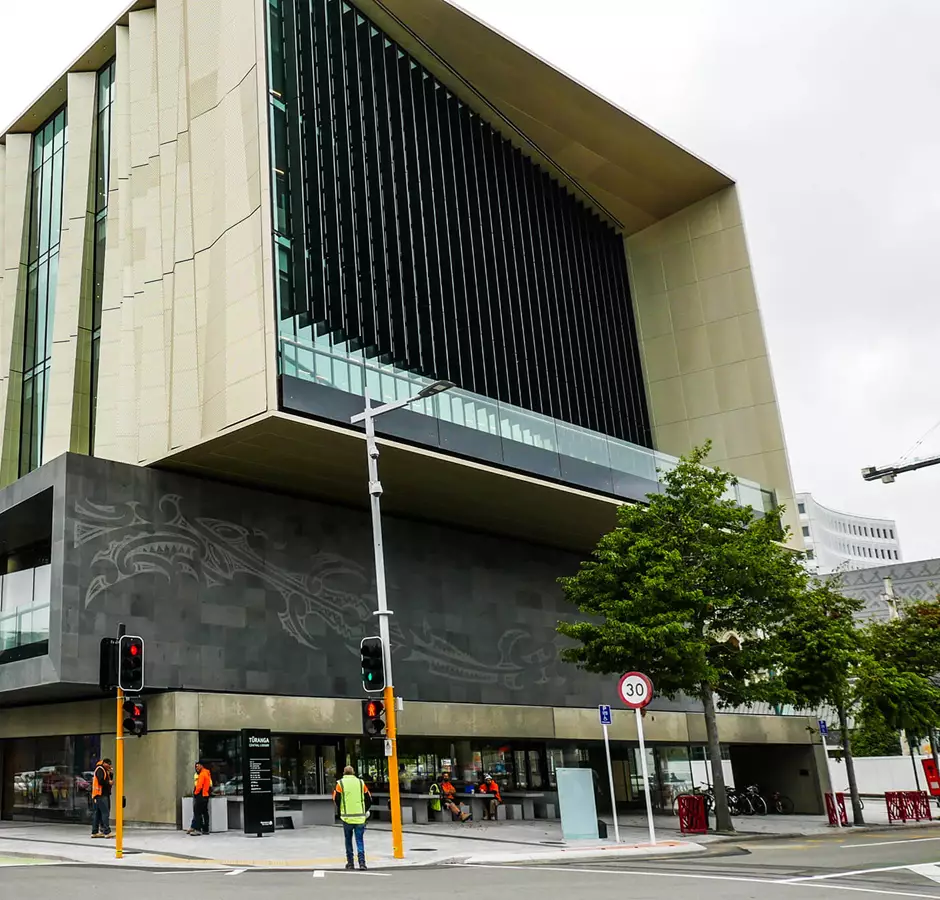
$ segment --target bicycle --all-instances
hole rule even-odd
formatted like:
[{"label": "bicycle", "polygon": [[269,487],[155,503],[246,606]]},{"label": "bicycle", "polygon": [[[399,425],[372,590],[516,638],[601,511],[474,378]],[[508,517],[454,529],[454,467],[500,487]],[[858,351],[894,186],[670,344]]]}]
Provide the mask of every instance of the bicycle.
[{"label": "bicycle", "polygon": [[790,798],[778,792],[772,792],[768,798],[768,802],[769,812],[788,815],[794,813],[794,804]]},{"label": "bicycle", "polygon": [[745,790],[745,794],[755,814],[764,815],[768,814],[768,803],[762,795],[758,785],[750,785]]}]

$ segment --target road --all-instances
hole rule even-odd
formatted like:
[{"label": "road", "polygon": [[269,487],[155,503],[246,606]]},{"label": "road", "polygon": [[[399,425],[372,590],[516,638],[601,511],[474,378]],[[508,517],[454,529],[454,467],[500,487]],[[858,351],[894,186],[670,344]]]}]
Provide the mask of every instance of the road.
[{"label": "road", "polygon": [[134,896],[136,900],[247,900],[307,900],[318,895],[331,898],[372,898],[378,893],[413,900],[435,900],[440,897],[502,897],[560,900],[589,896],[601,900],[674,900],[685,897],[719,900],[837,900],[849,892],[876,900],[890,896],[940,900],[940,837],[931,829],[906,832],[870,832],[813,839],[770,840],[721,845],[703,856],[618,863],[560,865],[422,868],[361,872],[266,871],[261,869],[212,871],[150,870],[76,866],[15,866],[15,860],[1,860],[3,895],[23,900],[48,900],[66,891],[87,896]]}]

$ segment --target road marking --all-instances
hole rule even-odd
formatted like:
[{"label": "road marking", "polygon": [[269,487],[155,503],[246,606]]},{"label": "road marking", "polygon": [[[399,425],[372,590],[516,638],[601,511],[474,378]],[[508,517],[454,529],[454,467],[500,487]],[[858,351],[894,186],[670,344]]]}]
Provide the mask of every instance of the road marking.
[{"label": "road marking", "polygon": [[[937,900],[936,894],[926,894],[910,892],[897,891],[842,885],[826,884],[796,883],[798,884],[787,884],[787,886],[796,887],[815,887],[823,889],[828,889],[860,892],[893,896],[900,897],[923,898],[926,900]],[[777,883],[786,884],[782,882]]]},{"label": "road marking", "polygon": [[894,866],[835,872],[829,873],[823,875],[805,876],[789,879],[785,879],[778,883],[792,884],[812,882],[865,875],[891,871],[898,871],[912,868],[912,864],[904,864]]},{"label": "road marking", "polygon": [[864,848],[921,842],[940,841],[940,837],[901,839],[896,840],[867,843],[863,843],[841,844],[842,849],[847,849]]},{"label": "road marking", "polygon": [[698,874],[618,869],[577,869],[570,867],[534,866],[488,864],[471,864],[464,866],[470,868],[507,869],[514,869],[528,871],[542,871],[569,872],[585,874],[607,874],[645,876],[665,878],[677,878],[707,880],[729,881],[762,884],[778,884],[785,883],[778,880],[736,876]]},{"label": "road marking", "polygon": [[313,872],[313,876],[311,877],[317,878],[321,878],[325,877],[325,872],[322,870],[317,870]]},{"label": "road marking", "polygon": [[226,874],[232,876],[237,876],[242,874],[247,870],[244,868],[236,868],[238,869],[233,869]]},{"label": "road marking", "polygon": [[[578,869],[566,867],[471,864],[463,864],[468,868],[511,869],[526,871],[543,871],[566,872],[578,874],[603,874],[727,881],[791,887],[816,887],[825,889],[842,890],[900,897],[918,898],[918,900],[937,900],[937,895],[911,892],[885,890],[855,886],[828,884],[818,884],[806,879],[768,879],[733,876],[710,875],[618,869]],[[910,868],[910,866],[899,866],[886,869],[862,870],[866,872],[876,872]],[[857,873],[838,873],[842,875],[859,874]],[[825,879],[831,876],[820,876]]]},{"label": "road marking", "polygon": [[935,882],[940,883],[940,867],[936,864],[918,864],[910,866],[910,870],[915,873],[923,876]]}]

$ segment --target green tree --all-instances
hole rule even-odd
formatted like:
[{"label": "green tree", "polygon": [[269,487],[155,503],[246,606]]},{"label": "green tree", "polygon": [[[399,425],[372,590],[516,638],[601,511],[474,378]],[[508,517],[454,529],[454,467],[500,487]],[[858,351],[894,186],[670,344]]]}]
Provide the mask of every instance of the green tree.
[{"label": "green tree", "polygon": [[921,738],[931,736],[940,724],[940,688],[937,677],[940,666],[940,606],[935,602],[908,605],[903,617],[884,622],[871,623],[866,630],[866,640],[869,650],[867,663],[861,667],[857,687],[860,703],[860,717],[862,721],[883,722],[888,729],[905,731],[912,746]]},{"label": "green tree", "polygon": [[620,506],[616,529],[601,538],[590,559],[582,563],[577,574],[560,579],[567,598],[589,619],[560,623],[557,630],[577,643],[561,653],[564,659],[588,671],[613,675],[636,669],[650,675],[658,692],[670,698],[685,693],[703,704],[716,799],[717,828],[721,831],[733,830],[727,802],[716,717],[716,698],[721,706],[782,701],[786,687],[771,674],[781,663],[777,629],[789,617],[795,600],[807,590],[808,577],[797,554],[784,545],[787,535],[780,527],[780,508],[760,518],[727,497],[736,480],[728,473],[703,465],[711,445],[697,448],[663,476],[663,493],[650,495],[648,505]]},{"label": "green tree", "polygon": [[879,717],[864,719],[860,715],[856,720],[856,726],[852,733],[852,748],[854,753],[859,756],[901,756],[901,747],[898,732],[888,727],[883,718]]},{"label": "green tree", "polygon": [[854,680],[865,657],[866,638],[857,625],[854,614],[862,608],[862,602],[842,595],[838,576],[817,583],[794,604],[789,620],[779,634],[784,647],[781,677],[790,692],[790,702],[799,707],[817,710],[829,706],[838,712],[842,754],[845,761],[855,825],[863,825],[864,821],[855,772],[852,741],[848,725],[850,711],[855,701]]}]

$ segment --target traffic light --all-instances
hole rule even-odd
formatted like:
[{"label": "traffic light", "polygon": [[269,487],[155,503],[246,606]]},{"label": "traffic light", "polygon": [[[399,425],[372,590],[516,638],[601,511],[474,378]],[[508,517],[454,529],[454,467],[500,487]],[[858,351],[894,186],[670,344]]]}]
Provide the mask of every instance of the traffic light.
[{"label": "traffic light", "polygon": [[118,673],[117,652],[118,640],[111,638],[102,638],[100,643],[99,666],[99,688],[106,693],[113,693],[118,683]]},{"label": "traffic light", "polygon": [[141,691],[144,686],[144,642],[142,637],[126,635],[119,638],[118,646],[118,685],[123,691],[134,693]]},{"label": "traffic light", "polygon": [[366,736],[376,738],[384,738],[386,734],[385,709],[385,703],[380,700],[373,699],[362,701],[362,710],[363,732]]},{"label": "traffic light", "polygon": [[362,684],[365,692],[376,693],[384,691],[386,684],[385,667],[382,641],[380,637],[368,637],[361,640],[361,666]]},{"label": "traffic light", "polygon": [[139,699],[126,700],[123,704],[123,729],[125,735],[141,736],[147,733],[147,716],[145,703]]}]

